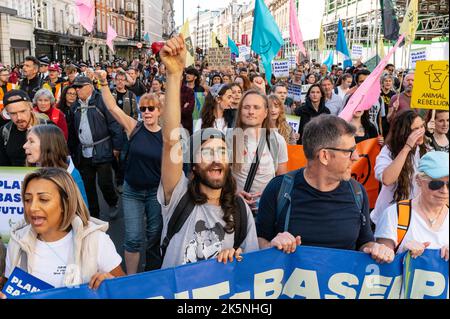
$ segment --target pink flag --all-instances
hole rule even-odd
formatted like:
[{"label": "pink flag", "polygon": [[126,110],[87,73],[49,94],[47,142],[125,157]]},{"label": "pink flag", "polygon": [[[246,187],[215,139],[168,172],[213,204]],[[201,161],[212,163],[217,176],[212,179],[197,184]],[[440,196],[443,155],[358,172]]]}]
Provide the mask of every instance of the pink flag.
[{"label": "pink flag", "polygon": [[339,116],[349,122],[352,119],[354,112],[368,110],[376,103],[379,98],[381,91],[380,78],[390,58],[396,50],[402,41],[405,35],[401,35],[396,44],[390,51],[387,56],[385,56],[373,71],[366,79],[362,84],[353,94],[349,100],[347,104]]},{"label": "pink flag", "polygon": [[115,30],[108,24],[107,37],[107,38],[106,42],[108,46],[111,50],[113,52],[114,52],[114,48],[113,41],[117,36],[117,34]]},{"label": "pink flag", "polygon": [[94,26],[95,10],[95,5],[94,0],[76,0],[76,5],[80,24],[89,32],[92,32]]},{"label": "pink flag", "polygon": [[290,34],[291,42],[292,44],[296,44],[299,48],[300,52],[305,56],[306,56],[306,50],[303,43],[303,37],[300,29],[299,22],[297,16],[297,11],[295,7],[294,0],[290,0]]}]

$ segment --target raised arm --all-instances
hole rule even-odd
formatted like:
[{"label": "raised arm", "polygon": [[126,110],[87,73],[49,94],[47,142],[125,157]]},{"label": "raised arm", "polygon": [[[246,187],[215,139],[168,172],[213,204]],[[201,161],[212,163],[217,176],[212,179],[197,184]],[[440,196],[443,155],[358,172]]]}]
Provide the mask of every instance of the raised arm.
[{"label": "raised arm", "polygon": [[107,74],[105,70],[95,71],[95,75],[101,86],[102,98],[106,106],[111,114],[114,118],[124,129],[128,137],[136,126],[137,122],[136,120],[129,116],[117,105],[116,101],[111,92],[107,83]]},{"label": "raised arm", "polygon": [[166,66],[167,72],[167,76],[165,100],[164,113],[162,118],[163,151],[162,158],[161,181],[163,187],[165,199],[165,204],[169,203],[174,189],[178,183],[181,177],[183,164],[182,150],[180,140],[181,109],[180,102],[180,88],[186,56],[186,50],[183,36],[175,36],[166,42],[160,53],[161,61]]}]

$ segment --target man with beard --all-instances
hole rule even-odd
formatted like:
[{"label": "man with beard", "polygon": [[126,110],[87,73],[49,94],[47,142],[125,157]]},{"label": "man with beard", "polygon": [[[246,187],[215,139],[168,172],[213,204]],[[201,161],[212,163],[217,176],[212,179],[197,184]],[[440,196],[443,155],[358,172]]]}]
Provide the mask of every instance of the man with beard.
[{"label": "man with beard", "polygon": [[[354,136],[355,128],[344,120],[338,117],[330,115],[320,115],[309,122],[305,127],[302,137],[302,141],[307,162],[306,167],[299,170],[288,173],[291,178],[292,185],[290,189],[285,188],[286,183],[285,176],[276,177],[268,184],[261,198],[260,205],[256,221],[260,249],[275,247],[287,253],[294,252],[297,245],[303,245],[362,251],[369,254],[378,262],[392,262],[394,258],[394,251],[386,246],[375,242],[370,223],[368,197],[363,186],[351,178],[351,168],[353,163],[359,159]],[[282,209],[278,213],[278,204]]]},{"label": "man with beard", "polygon": [[391,98],[387,118],[389,122],[393,119],[398,112],[407,109],[411,109],[411,99],[414,82],[414,73],[409,73],[404,77],[403,83],[404,91],[401,93],[395,95]]},{"label": "man with beard", "polygon": [[[191,137],[189,157],[192,164],[192,173],[189,179],[182,172],[183,165],[179,129],[181,120],[180,103],[180,87],[186,55],[186,49],[183,36],[176,36],[168,40],[160,52],[160,56],[167,69],[167,81],[166,102],[164,112],[167,116],[162,116],[163,152],[162,158],[161,181],[158,191],[158,201],[162,204],[163,226],[163,239],[162,243],[163,261],[162,268],[173,267],[189,262],[195,262],[199,260],[215,258],[220,262],[233,261],[235,256],[239,261],[241,252],[257,250],[257,244],[256,231],[253,218],[249,209],[240,197],[236,196],[236,185],[230,171],[228,160],[228,153],[224,135],[219,130],[209,129],[199,131]],[[184,221],[184,227],[180,227],[172,236],[169,232],[180,207],[191,206],[191,210]],[[235,236],[243,231],[244,235],[240,239]],[[239,228],[238,217],[241,222]],[[204,236],[198,234],[210,234]],[[246,219],[245,224],[242,217]]]},{"label": "man with beard", "polygon": [[3,99],[3,103],[8,116],[12,120],[0,128],[0,166],[25,166],[26,155],[23,146],[25,143],[28,130],[32,126],[40,124],[47,124],[46,120],[40,118],[33,112],[31,100],[27,94],[21,90],[11,90],[4,95]]}]

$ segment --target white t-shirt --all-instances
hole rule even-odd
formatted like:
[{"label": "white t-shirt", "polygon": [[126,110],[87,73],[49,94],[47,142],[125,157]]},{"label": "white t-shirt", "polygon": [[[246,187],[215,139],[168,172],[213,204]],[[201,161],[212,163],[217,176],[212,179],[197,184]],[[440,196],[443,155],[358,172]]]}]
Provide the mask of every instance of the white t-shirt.
[{"label": "white t-shirt", "polygon": [[[225,134],[226,134],[228,128],[227,123],[226,123],[224,118],[222,117],[223,118],[216,119],[212,128],[218,129],[219,130]],[[202,125],[202,119],[200,118],[195,122],[195,126],[193,131],[195,132],[201,129]]]},{"label": "white t-shirt", "polygon": [[[266,142],[260,161],[250,192],[253,193],[262,192],[270,181],[272,179],[276,176],[276,171],[274,165],[274,160]],[[238,191],[243,191],[247,177],[250,170],[251,164],[256,155],[256,151],[259,141],[254,138],[249,138],[246,147],[244,147],[244,152],[243,156],[244,162],[241,166],[241,169],[237,172],[233,172],[237,185]],[[288,161],[287,145],[285,139],[278,133],[273,131],[271,134],[275,134],[277,140],[278,148],[275,152],[278,156],[278,164],[282,164]]]},{"label": "white t-shirt", "polygon": [[[37,239],[34,254],[34,266],[31,274],[56,288],[63,287],[64,277],[67,266],[69,262],[69,258],[73,253],[73,233],[71,230],[66,236],[59,240],[54,242],[44,242]],[[110,272],[121,264],[122,260],[109,236],[105,232],[100,232],[98,239],[98,255],[97,260],[98,268],[98,272]],[[12,272],[11,264],[7,253],[5,275],[7,279]]]},{"label": "white t-shirt", "polygon": [[[196,205],[179,232],[174,235],[170,241],[163,261],[162,268],[173,267],[189,263],[216,258],[223,249],[233,248],[234,244],[234,232],[228,235],[224,229],[225,223],[221,207],[204,203],[203,205]],[[169,204],[165,205],[164,191],[161,183],[158,189],[157,198],[162,207],[163,227],[161,239],[161,244],[167,234],[168,224],[172,215],[179,202],[186,192],[188,188],[188,180],[183,173],[173,192]],[[247,252],[254,251],[259,249],[254,218],[248,206],[247,207],[247,236],[241,245],[243,252]]]},{"label": "white t-shirt", "polygon": [[[389,186],[383,185],[377,199],[374,210],[371,213],[371,218],[374,223],[378,224],[380,217],[386,209],[388,207],[393,204],[394,198],[394,194],[397,186],[397,182]],[[381,182],[383,173],[386,168],[393,162],[393,159],[390,151],[387,145],[384,145],[377,157],[375,166],[374,170],[376,179]],[[412,180],[412,185],[410,193],[410,199],[416,197],[418,194],[418,188],[414,176],[418,173],[417,169],[420,159],[420,155],[418,147],[414,159],[414,172]]]},{"label": "white t-shirt", "polygon": [[[426,242],[431,242],[429,249],[439,249],[446,245],[449,245],[449,225],[448,208],[444,208],[447,215],[443,223],[438,231],[431,230],[426,222],[412,206],[410,226],[397,252],[397,253],[401,253],[406,250],[404,247],[406,243],[413,240],[421,243]],[[387,208],[385,212],[381,216],[377,225],[374,236],[377,238],[384,238],[393,240],[397,246],[397,233],[398,217],[396,203]]]}]

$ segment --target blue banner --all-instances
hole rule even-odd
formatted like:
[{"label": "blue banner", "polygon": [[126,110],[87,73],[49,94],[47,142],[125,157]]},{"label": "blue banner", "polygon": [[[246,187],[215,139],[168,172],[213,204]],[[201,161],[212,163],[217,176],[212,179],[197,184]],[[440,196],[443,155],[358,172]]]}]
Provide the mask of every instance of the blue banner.
[{"label": "blue banner", "polygon": [[[359,252],[303,246],[299,246],[294,254],[285,254],[273,248],[245,254],[242,261],[225,264],[219,263],[215,260],[210,260],[157,271],[148,272],[104,281],[97,291],[89,289],[86,284],[76,288],[59,288],[26,295],[19,298],[83,299],[88,298],[136,298],[195,299],[208,298],[275,299],[302,298],[327,299],[395,299],[401,297],[404,271],[404,254],[398,255],[393,263],[387,264],[377,264],[369,255]],[[441,298],[448,294],[448,263],[439,257],[439,253],[428,251],[421,258],[410,260],[408,267],[415,272],[415,276],[408,278],[417,291],[421,291],[422,298]],[[442,278],[446,279],[437,285],[432,292],[427,286],[432,286],[436,277]],[[441,271],[447,266],[447,273]]]},{"label": "blue banner", "polygon": [[16,267],[11,274],[8,279],[4,287],[2,292],[9,298],[19,296],[25,294],[33,293],[54,288],[53,286],[29,274],[21,269]]}]

